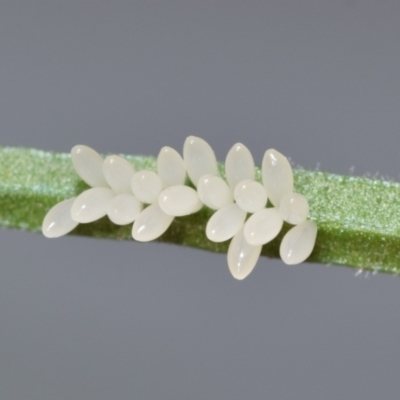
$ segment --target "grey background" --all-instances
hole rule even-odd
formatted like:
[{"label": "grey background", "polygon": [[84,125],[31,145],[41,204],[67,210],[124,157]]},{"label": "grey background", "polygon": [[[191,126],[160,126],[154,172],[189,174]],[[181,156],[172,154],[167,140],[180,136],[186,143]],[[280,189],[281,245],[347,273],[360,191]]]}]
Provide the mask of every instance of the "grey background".
[{"label": "grey background", "polygon": [[[399,178],[400,76],[400,1],[178,1],[25,1],[0,1],[0,145],[32,147],[67,152],[75,143],[86,143],[99,151],[156,155],[163,144],[181,149],[185,137],[192,133],[208,140],[222,161],[232,144],[241,140],[251,149],[258,165],[266,148],[275,147],[300,165],[340,173],[375,174]],[[6,400],[199,399],[398,399],[400,386],[400,280],[391,276],[354,277],[355,270],[306,264],[291,268],[276,260],[262,259],[249,279],[239,283],[229,276],[225,256],[162,244],[103,241],[70,236],[56,240],[46,240],[39,234],[0,230],[0,398]]]}]

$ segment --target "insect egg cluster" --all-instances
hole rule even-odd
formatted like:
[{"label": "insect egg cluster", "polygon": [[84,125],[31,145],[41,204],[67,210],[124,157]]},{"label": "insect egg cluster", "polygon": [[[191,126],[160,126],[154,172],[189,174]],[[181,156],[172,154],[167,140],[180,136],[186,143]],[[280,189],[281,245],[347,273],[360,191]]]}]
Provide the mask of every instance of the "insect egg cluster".
[{"label": "insect egg cluster", "polygon": [[[49,210],[42,223],[42,231],[45,236],[51,238],[63,236],[70,232],[80,223],[90,223],[106,216],[116,225],[132,224],[132,236],[136,241],[145,242],[157,239],[167,230],[175,218],[196,213],[204,206],[216,211],[206,225],[206,236],[210,241],[219,242],[230,240],[227,259],[230,272],[238,280],[244,279],[254,268],[259,258],[262,246],[275,238],[281,230],[284,221],[294,226],[284,235],[280,247],[281,258],[287,264],[297,264],[306,260],[313,250],[317,233],[316,223],[307,219],[309,209],[307,198],[293,191],[293,172],[287,158],[274,149],[267,150],[262,161],[262,183],[256,181],[254,160],[248,148],[239,142],[228,151],[225,163],[226,181],[219,174],[216,157],[210,145],[199,137],[189,136],[184,143],[183,157],[171,147],[162,148],[157,158],[157,172],[146,170],[135,171],[134,167],[123,157],[116,155],[109,156],[104,159],[95,150],[83,145],[76,145],[71,151],[71,157],[75,172],[91,187],[76,197],[62,201]],[[185,185],[187,174],[195,188]]]}]

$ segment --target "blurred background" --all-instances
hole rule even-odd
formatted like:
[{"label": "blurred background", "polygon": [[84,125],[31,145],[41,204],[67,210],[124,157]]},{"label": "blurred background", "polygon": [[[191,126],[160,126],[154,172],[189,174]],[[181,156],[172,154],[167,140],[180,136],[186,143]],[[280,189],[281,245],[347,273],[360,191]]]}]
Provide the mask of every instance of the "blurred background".
[{"label": "blurred background", "polygon": [[[206,138],[222,161],[230,147],[239,140],[250,148],[258,165],[266,148],[275,147],[299,165],[342,174],[377,174],[399,179],[400,113],[400,2],[387,0],[285,1],[30,1],[0,1],[0,146],[21,146],[65,152],[80,142],[103,152],[155,155],[164,144],[181,150],[185,136],[192,134]],[[277,260],[263,258],[249,278],[240,283],[231,277],[223,255],[158,243],[117,242],[70,236],[53,241],[32,233],[1,230],[0,235],[0,397],[7,400],[138,399],[186,400],[225,399],[385,400],[398,398],[400,387],[400,280],[392,276],[356,274],[353,269],[313,264],[290,267]]]}]

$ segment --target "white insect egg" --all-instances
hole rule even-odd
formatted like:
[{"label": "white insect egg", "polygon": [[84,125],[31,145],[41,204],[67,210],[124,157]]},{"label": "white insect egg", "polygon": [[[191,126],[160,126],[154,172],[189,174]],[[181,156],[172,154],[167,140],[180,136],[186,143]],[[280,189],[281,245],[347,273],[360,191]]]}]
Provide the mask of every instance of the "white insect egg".
[{"label": "white insect egg", "polygon": [[274,149],[270,149],[265,152],[262,163],[262,179],[270,200],[275,207],[279,207],[280,202],[283,196],[288,193],[293,192],[293,174],[291,166],[286,157]]},{"label": "white insect egg", "polygon": [[255,166],[253,158],[251,153],[247,147],[241,143],[236,143],[230,150],[227,155],[225,163],[225,172],[228,183],[233,191],[238,183],[244,180],[254,180],[255,176]]},{"label": "white insect egg", "polygon": [[[80,223],[90,223],[107,215],[112,222],[118,225],[125,225],[133,222],[132,237],[139,242],[151,241],[163,235],[176,217],[192,214],[200,210],[203,204],[216,211],[209,220],[206,227],[206,237],[216,243],[231,239],[227,256],[229,270],[236,279],[241,280],[248,276],[254,268],[259,258],[262,246],[278,236],[284,221],[296,225],[285,234],[280,246],[281,259],[287,264],[298,264],[307,259],[313,250],[317,234],[316,223],[307,220],[309,206],[306,197],[293,192],[293,172],[287,158],[272,148],[265,152],[262,164],[262,185],[255,181],[255,167],[253,158],[248,148],[241,143],[236,143],[228,152],[225,164],[226,183],[219,175],[215,155],[209,144],[201,138],[189,135],[184,144],[182,158],[177,151],[167,146],[161,149],[157,158],[157,173],[146,170],[136,172],[133,166],[123,157],[116,155],[109,156],[104,160],[95,150],[81,144],[72,148],[71,157],[75,170],[82,179],[92,187],[75,198],[63,201],[51,208],[43,220],[42,231],[46,237],[59,237],[70,232]],[[197,190],[185,185],[186,172]],[[269,197],[275,208],[265,208]],[[247,212],[252,214],[246,222]],[[143,210],[143,204],[151,204]]]},{"label": "white insect egg", "polygon": [[305,221],[307,218],[309,210],[309,205],[307,199],[302,195],[298,193],[288,193],[282,197],[279,208],[280,215],[282,216],[283,220],[290,224],[297,225]]},{"label": "white insect egg", "polygon": [[217,210],[209,220],[206,227],[206,235],[208,239],[214,242],[222,242],[232,238],[242,227],[246,217],[246,212],[240,208],[237,204],[232,204]]},{"label": "white insect egg", "polygon": [[248,243],[255,246],[258,245],[263,245],[269,242],[275,238],[279,233],[283,225],[283,221],[281,216],[276,208],[265,208],[250,216],[246,222],[244,226],[244,234],[246,239]]},{"label": "white insect egg", "polygon": [[158,200],[160,207],[166,214],[174,216],[183,216],[192,214],[200,210],[203,205],[199,198],[197,192],[192,188],[187,186],[181,185],[176,185],[167,188],[163,190],[159,196]]},{"label": "white insect egg", "polygon": [[197,189],[198,194],[201,201],[208,207],[214,210],[217,210],[233,203],[233,197],[231,189],[228,185],[221,177],[213,175],[204,175],[199,179]]},{"label": "white insect egg", "polygon": [[201,138],[193,136],[189,136],[185,141],[183,149],[183,157],[189,177],[194,185],[197,187],[198,181],[203,175],[218,175],[218,170],[216,158],[214,152],[209,144]]},{"label": "white insect egg", "polygon": [[148,204],[152,204],[157,201],[158,197],[162,190],[162,183],[160,178],[155,172],[146,170],[142,170],[135,173],[132,178],[131,184],[131,188],[134,195],[142,202]]},{"label": "white insect egg", "polygon": [[132,229],[132,237],[136,240],[142,242],[146,242],[154,240],[161,236],[169,227],[173,221],[174,217],[167,214],[163,212],[157,202],[149,206],[141,212],[134,222]]},{"label": "white insect egg", "polygon": [[266,206],[267,200],[267,194],[266,190],[263,185],[255,181],[249,180],[244,180],[237,184],[234,190],[234,198],[236,202],[243,210],[247,212],[252,213],[262,210]]},{"label": "white insect egg", "polygon": [[283,238],[280,247],[280,255],[284,263],[291,265],[298,264],[307,259],[313,250],[315,244],[317,233],[317,225],[312,221],[307,221],[295,226],[288,231]]},{"label": "white insect egg", "polygon": [[71,153],[71,157],[74,168],[77,173],[89,186],[94,187],[109,187],[103,173],[103,158],[93,149],[87,146],[83,145],[77,145],[72,148]]},{"label": "white insect egg", "polygon": [[143,205],[134,195],[126,193],[122,193],[115,196],[109,201],[107,208],[107,215],[112,222],[117,225],[124,225],[132,223],[137,217],[143,209]]},{"label": "white insect egg", "polygon": [[103,166],[103,170],[104,176],[109,186],[113,189],[115,193],[131,193],[131,181],[135,171],[132,165],[124,158],[120,156],[116,155],[112,155],[107,157],[104,161]]},{"label": "white insect egg", "polygon": [[163,188],[165,188],[176,185],[182,185],[185,183],[186,173],[186,169],[184,161],[178,152],[174,149],[166,146],[161,149],[157,158],[157,173],[161,180]]},{"label": "white insect egg", "polygon": [[42,226],[42,234],[48,238],[57,238],[65,235],[72,231],[78,224],[78,222],[74,221],[71,216],[71,208],[76,198],[72,198],[67,200],[62,201],[51,208],[46,215],[43,221]]},{"label": "white insect egg", "polygon": [[228,262],[228,266],[231,273],[235,279],[242,280],[250,274],[254,268],[259,258],[261,251],[262,245],[254,246],[248,243],[245,237],[243,227],[233,238],[229,246],[227,258]]},{"label": "white insect egg", "polygon": [[77,197],[73,203],[71,210],[71,216],[74,221],[81,223],[89,223],[97,220],[103,217],[107,214],[107,209],[109,201],[113,198],[115,194],[110,188],[96,187],[97,188],[92,188],[85,191]]}]

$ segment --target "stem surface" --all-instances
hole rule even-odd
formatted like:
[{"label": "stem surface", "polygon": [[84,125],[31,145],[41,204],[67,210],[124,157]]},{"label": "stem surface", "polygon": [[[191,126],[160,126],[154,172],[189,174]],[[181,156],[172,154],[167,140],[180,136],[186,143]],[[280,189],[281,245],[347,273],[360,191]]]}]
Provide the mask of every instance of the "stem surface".
[{"label": "stem surface", "polygon": [[[315,248],[308,261],[329,264],[334,264],[395,274],[400,274],[400,183],[351,176],[343,176],[317,171],[294,169],[295,190],[307,197],[310,207],[309,218],[315,221],[318,227],[318,233]],[[31,231],[41,231],[42,220],[50,208],[60,201],[76,196],[88,187],[74,171],[69,154],[49,152],[24,148],[0,147],[0,227],[21,229]],[[205,235],[205,226],[213,211],[203,206],[202,211],[187,217],[176,218],[171,226],[159,241],[194,247],[211,251],[226,252],[229,242],[215,243],[208,240]],[[79,225],[71,234],[113,239],[131,239],[131,226],[115,226],[106,217],[93,223]],[[134,166],[136,170],[145,169],[155,170],[156,162],[155,157],[135,156],[125,156]],[[291,227],[285,223],[283,230],[277,238],[263,247],[262,255],[270,257],[279,257],[279,245],[284,233]],[[260,182],[261,176],[259,167],[255,175]],[[224,177],[224,166],[220,164],[220,174]]]}]

